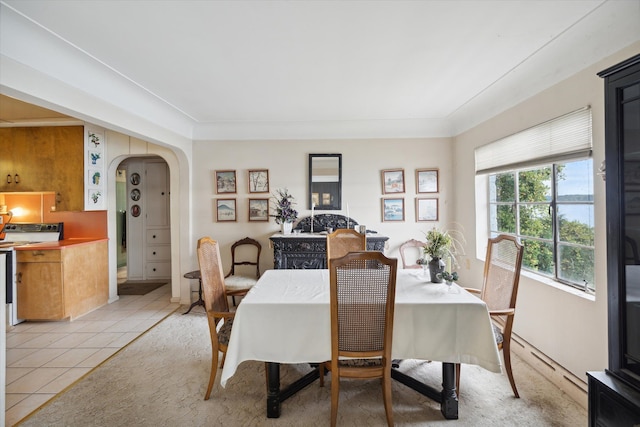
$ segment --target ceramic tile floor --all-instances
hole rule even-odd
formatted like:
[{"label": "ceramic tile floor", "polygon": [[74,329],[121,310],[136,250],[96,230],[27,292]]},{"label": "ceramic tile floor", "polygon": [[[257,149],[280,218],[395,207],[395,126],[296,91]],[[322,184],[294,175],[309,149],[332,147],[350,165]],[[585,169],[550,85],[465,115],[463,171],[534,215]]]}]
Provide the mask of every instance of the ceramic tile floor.
[{"label": "ceramic tile floor", "polygon": [[5,415],[5,426],[12,426],[96,367],[178,308],[179,304],[170,302],[171,294],[170,283],[142,296],[122,295],[118,300],[73,321],[47,322],[25,322],[17,325],[7,332],[6,410]]}]

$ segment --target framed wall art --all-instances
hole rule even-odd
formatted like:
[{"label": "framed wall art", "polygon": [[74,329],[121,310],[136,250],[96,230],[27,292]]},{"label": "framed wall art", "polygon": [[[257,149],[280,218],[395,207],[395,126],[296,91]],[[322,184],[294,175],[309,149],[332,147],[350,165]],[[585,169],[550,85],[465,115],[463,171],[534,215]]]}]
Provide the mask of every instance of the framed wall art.
[{"label": "framed wall art", "polygon": [[220,171],[215,171],[215,178],[216,192],[217,194],[232,193],[236,193],[236,170],[222,170]]},{"label": "framed wall art", "polygon": [[104,131],[100,129],[94,128],[86,127],[84,132],[85,164],[85,169],[86,173],[85,180],[85,184],[86,194],[84,204],[85,210],[106,210],[105,171],[104,155],[105,151]]},{"label": "framed wall art", "polygon": [[419,222],[434,221],[438,221],[438,198],[416,198],[416,221]]},{"label": "framed wall art", "polygon": [[404,221],[405,215],[404,198],[382,198],[382,222],[395,221]]},{"label": "framed wall art", "polygon": [[404,169],[396,169],[392,170],[382,170],[382,178],[383,194],[401,193],[405,193],[404,174]]},{"label": "framed wall art", "polygon": [[236,221],[237,217],[236,208],[236,199],[215,199],[216,217],[216,222],[232,222]]},{"label": "framed wall art", "polygon": [[248,170],[248,177],[249,193],[269,193],[269,177],[267,169],[261,169],[259,170]]},{"label": "framed wall art", "polygon": [[269,198],[262,198],[260,199],[249,199],[249,221],[268,221],[269,217]]},{"label": "framed wall art", "polygon": [[417,193],[439,193],[438,169],[416,169],[416,189]]}]

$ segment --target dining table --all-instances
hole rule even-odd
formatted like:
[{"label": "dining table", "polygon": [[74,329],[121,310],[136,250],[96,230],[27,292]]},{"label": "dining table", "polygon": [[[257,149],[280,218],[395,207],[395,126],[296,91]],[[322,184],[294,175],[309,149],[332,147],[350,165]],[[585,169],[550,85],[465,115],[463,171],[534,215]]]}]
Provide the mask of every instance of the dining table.
[{"label": "dining table", "polygon": [[[266,362],[267,376],[267,417],[276,418],[280,416],[282,402],[320,377],[317,368],[284,388],[280,388],[280,364],[293,364],[308,363],[313,366],[331,359],[331,323],[330,319],[329,270],[325,269],[295,270],[267,270],[239,304],[235,316],[220,382],[223,388],[242,362],[251,360]],[[493,372],[501,372],[501,363],[487,307],[483,301],[456,284],[434,283],[419,269],[400,269],[397,273],[392,348],[392,359],[416,359],[442,362],[442,390],[436,390],[417,378],[411,377],[397,369],[392,369],[392,377],[440,404],[442,414],[447,419],[458,419],[458,402],[455,386],[455,363],[475,364]]]}]

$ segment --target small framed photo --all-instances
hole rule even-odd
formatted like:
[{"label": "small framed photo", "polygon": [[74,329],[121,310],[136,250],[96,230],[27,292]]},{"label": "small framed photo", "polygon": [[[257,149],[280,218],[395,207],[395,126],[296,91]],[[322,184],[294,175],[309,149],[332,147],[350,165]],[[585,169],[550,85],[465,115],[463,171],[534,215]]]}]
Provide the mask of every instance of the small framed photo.
[{"label": "small framed photo", "polygon": [[237,217],[236,210],[236,199],[215,199],[216,215],[216,222],[232,222],[236,221]]},{"label": "small framed photo", "polygon": [[232,193],[236,193],[236,174],[235,170],[224,170],[220,171],[215,171],[216,191],[217,194]]},{"label": "small framed photo", "polygon": [[260,199],[249,199],[249,221],[268,221],[269,217],[269,198],[262,198]]},{"label": "small framed photo", "polygon": [[416,222],[438,221],[438,198],[416,198]]},{"label": "small framed photo", "polygon": [[383,194],[401,193],[405,193],[404,174],[404,169],[396,169],[392,170],[382,170],[382,178]]},{"label": "small framed photo", "polygon": [[249,193],[269,193],[269,177],[267,169],[261,169],[259,170],[249,170],[248,175]]},{"label": "small framed photo", "polygon": [[404,198],[382,198],[382,222],[395,221],[404,221],[405,215]]},{"label": "small framed photo", "polygon": [[439,193],[438,173],[438,169],[416,169],[416,187],[417,193]]}]

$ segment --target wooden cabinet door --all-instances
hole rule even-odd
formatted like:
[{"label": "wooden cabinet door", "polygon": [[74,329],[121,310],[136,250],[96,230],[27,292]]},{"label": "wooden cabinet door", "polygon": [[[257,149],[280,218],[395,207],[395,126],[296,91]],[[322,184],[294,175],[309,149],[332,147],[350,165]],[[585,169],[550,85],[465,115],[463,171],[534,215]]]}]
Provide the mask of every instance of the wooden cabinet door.
[{"label": "wooden cabinet door", "polygon": [[62,262],[17,262],[17,287],[18,317],[23,319],[38,320],[57,320],[65,318],[62,276]]}]

